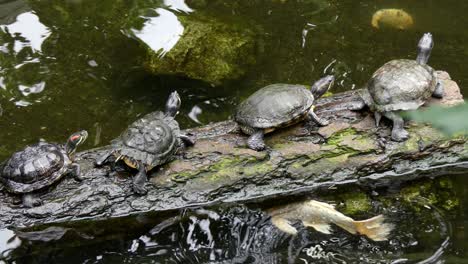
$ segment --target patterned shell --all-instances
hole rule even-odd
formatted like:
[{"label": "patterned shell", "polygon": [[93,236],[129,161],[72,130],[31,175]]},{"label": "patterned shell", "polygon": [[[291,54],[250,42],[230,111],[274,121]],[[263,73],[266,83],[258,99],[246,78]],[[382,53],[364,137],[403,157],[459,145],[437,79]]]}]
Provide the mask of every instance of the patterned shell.
[{"label": "patterned shell", "polygon": [[274,84],[265,87],[257,91],[239,105],[235,115],[235,120],[244,125],[255,128],[264,128],[281,127],[300,117],[305,115],[310,109],[315,99],[307,86],[301,85],[279,84]]},{"label": "patterned shell", "polygon": [[120,137],[113,141],[113,145],[118,150],[118,155],[122,155],[123,157],[141,161],[150,168],[164,163],[171,159],[181,145],[181,142],[179,138],[180,132],[178,123],[171,117],[165,115],[164,113],[158,111],[149,114],[131,124],[129,127]]},{"label": "patterned shell", "polygon": [[50,185],[62,178],[71,162],[69,158],[64,151],[63,147],[58,145],[44,142],[39,142],[13,154],[10,159],[5,162],[1,175],[1,180],[8,190],[14,193],[26,193],[41,189]]},{"label": "patterned shell", "polygon": [[414,60],[399,59],[401,60],[393,60],[385,64],[376,71],[368,83],[367,90],[361,95],[367,104],[375,111],[383,112],[399,110],[413,110],[423,105],[428,98],[430,98],[436,87],[437,81],[434,70],[430,66],[420,64]]}]

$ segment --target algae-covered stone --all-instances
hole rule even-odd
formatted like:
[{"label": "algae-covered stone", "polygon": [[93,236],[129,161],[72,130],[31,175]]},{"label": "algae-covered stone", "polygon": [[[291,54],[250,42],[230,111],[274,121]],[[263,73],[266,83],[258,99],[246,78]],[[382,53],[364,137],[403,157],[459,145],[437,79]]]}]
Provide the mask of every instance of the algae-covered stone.
[{"label": "algae-covered stone", "polygon": [[240,77],[245,73],[249,66],[255,63],[255,56],[258,50],[255,31],[253,28],[244,22],[238,21],[223,22],[212,17],[205,16],[198,12],[187,15],[180,15],[177,17],[180,22],[182,27],[180,37],[175,45],[168,51],[155,50],[148,47],[148,53],[147,60],[145,64],[148,70],[154,74],[174,74],[204,81],[213,85],[218,85],[227,80],[236,79]]},{"label": "algae-covered stone", "polygon": [[448,211],[452,210],[459,205],[459,200],[456,195],[453,194],[453,181],[448,177],[443,177],[433,180],[424,180],[418,181],[406,186],[401,190],[400,195],[406,202],[419,201],[423,201],[428,204],[442,208]]}]

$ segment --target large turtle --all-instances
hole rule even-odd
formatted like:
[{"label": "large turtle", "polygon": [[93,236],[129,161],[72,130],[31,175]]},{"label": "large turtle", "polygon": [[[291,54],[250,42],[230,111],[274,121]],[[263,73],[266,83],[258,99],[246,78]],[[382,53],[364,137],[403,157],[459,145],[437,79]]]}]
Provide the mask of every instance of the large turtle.
[{"label": "large turtle", "polygon": [[138,171],[133,180],[133,188],[136,193],[142,195],[146,194],[145,184],[147,180],[147,172],[159,165],[161,165],[173,159],[174,154],[184,145],[189,146],[194,144],[194,140],[186,135],[182,135],[177,121],[174,119],[178,112],[181,102],[178,94],[175,90],[170,96],[166,104],[166,109],[165,113],[158,111],[150,113],[133,123],[116,139],[111,142],[112,149],[96,161],[96,165],[101,166],[112,156],[116,158],[115,162],[122,159],[128,167],[137,169]]},{"label": "large turtle", "polygon": [[0,180],[9,192],[19,194],[23,194],[23,204],[27,207],[32,207],[41,204],[40,198],[36,197],[33,192],[46,188],[59,180],[68,173],[75,177],[75,179],[81,181],[80,172],[80,165],[73,162],[73,157],[77,147],[85,141],[88,135],[87,131],[81,131],[73,134],[69,137],[65,145],[63,145],[41,141],[36,144],[28,146],[22,150],[15,153],[7,160],[3,163],[0,172]]},{"label": "large turtle", "polygon": [[320,118],[314,113],[313,108],[314,100],[322,96],[333,84],[335,76],[329,75],[315,82],[309,91],[307,86],[302,85],[280,84],[273,84],[265,87],[257,91],[244,101],[238,106],[235,115],[235,121],[239,124],[242,131],[250,136],[247,142],[249,148],[259,151],[264,149],[265,145],[263,140],[264,134],[274,131],[276,128],[285,127],[299,122],[303,120],[307,117],[322,126],[328,125],[327,121]]},{"label": "large turtle", "polygon": [[442,99],[444,92],[443,86],[436,76],[434,69],[427,65],[433,45],[433,39],[431,33],[425,33],[418,43],[419,52],[416,60],[400,59],[389,61],[382,66],[373,74],[366,87],[361,94],[364,103],[359,106],[354,106],[353,109],[359,109],[367,105],[374,113],[377,127],[379,125],[382,115],[393,121],[393,127],[391,136],[394,141],[405,141],[409,136],[408,132],[404,129],[404,120],[397,112],[408,110],[415,110],[425,103],[431,96]]}]

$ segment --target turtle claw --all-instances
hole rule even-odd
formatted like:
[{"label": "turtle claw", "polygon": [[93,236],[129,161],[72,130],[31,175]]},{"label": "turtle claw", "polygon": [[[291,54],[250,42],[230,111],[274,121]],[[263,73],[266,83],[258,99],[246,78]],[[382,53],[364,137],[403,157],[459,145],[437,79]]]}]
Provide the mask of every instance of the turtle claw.
[{"label": "turtle claw", "polygon": [[80,182],[84,180],[84,178],[80,175],[81,173],[80,165],[76,163],[72,163],[74,164],[71,164],[70,170],[73,177],[76,181]]},{"label": "turtle claw", "polygon": [[249,148],[257,151],[261,151],[265,149],[266,146],[263,140],[264,133],[260,130],[258,131],[251,135],[247,141],[247,144]]},{"label": "turtle claw", "polygon": [[187,147],[195,145],[196,140],[194,136],[192,135],[194,134],[182,134],[181,133],[180,138],[182,141],[184,145],[185,146]]},{"label": "turtle claw", "polygon": [[147,194],[147,190],[144,186],[144,184],[140,185],[138,184],[134,184],[133,187],[134,192],[139,195],[143,195]]},{"label": "turtle claw", "polygon": [[402,129],[394,129],[392,130],[392,134],[391,136],[394,141],[402,142],[408,139],[409,138],[409,134],[406,130]]},{"label": "turtle claw", "polygon": [[247,143],[248,145],[248,147],[252,149],[257,151],[261,151],[265,150],[266,147],[264,143],[255,142],[251,142],[249,139]]},{"label": "turtle claw", "polygon": [[327,120],[323,119],[319,119],[317,123],[321,126],[328,126],[330,122]]},{"label": "turtle claw", "polygon": [[435,90],[432,95],[432,97],[440,99],[444,97],[444,88],[441,81],[439,80],[438,79]]},{"label": "turtle claw", "polygon": [[383,114],[386,116],[384,117],[386,117],[393,121],[393,126],[391,136],[392,140],[399,142],[405,141],[409,138],[409,134],[404,128],[404,121],[402,117],[395,113],[391,112],[387,112]]}]

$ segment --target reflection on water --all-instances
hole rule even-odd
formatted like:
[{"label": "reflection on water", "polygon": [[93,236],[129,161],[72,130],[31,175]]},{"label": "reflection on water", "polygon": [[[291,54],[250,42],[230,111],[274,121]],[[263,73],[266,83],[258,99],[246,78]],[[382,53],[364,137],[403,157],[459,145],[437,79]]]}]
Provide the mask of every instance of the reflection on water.
[{"label": "reflection on water", "polygon": [[198,124],[203,124],[199,121],[198,116],[204,111],[197,105],[194,105],[188,115],[189,118]]},{"label": "reflection on water", "polygon": [[49,29],[44,25],[40,22],[38,16],[31,12],[26,12],[18,15],[15,22],[11,24],[7,25],[0,25],[0,29],[14,36],[15,40],[13,50],[17,53],[21,51],[25,47],[30,47],[34,52],[38,51],[41,52],[41,48],[44,41],[49,37],[51,33]]},{"label": "reflection on water", "polygon": [[160,57],[162,57],[174,47],[184,32],[184,28],[178,19],[176,15],[171,12],[161,8],[153,10],[158,14],[152,18],[147,16],[143,17],[146,21],[141,30],[131,29],[131,32],[139,39],[149,46],[153,51],[158,52]]},{"label": "reflection on water", "polygon": [[12,250],[13,250],[21,245],[21,240],[17,237],[16,237],[14,232],[8,229],[5,229],[1,230],[0,228],[0,263],[2,263],[2,259],[7,259]]},{"label": "reflection on water", "polygon": [[166,6],[170,9],[175,11],[188,13],[193,12],[193,8],[192,10],[185,2],[185,0],[164,0],[164,5]]},{"label": "reflection on water", "polygon": [[[468,77],[463,60],[468,53],[466,46],[468,38],[466,29],[468,1],[404,1],[370,0],[360,1],[292,0],[226,1],[140,0],[136,1],[90,0],[46,1],[0,0],[0,161],[15,151],[42,138],[57,142],[73,131],[84,129],[94,132],[94,141],[87,141],[88,147],[106,144],[138,117],[148,112],[163,108],[168,93],[178,89],[182,99],[182,108],[178,120],[183,128],[225,119],[229,117],[237,103],[262,86],[276,82],[309,84],[325,74],[334,74],[337,78],[336,92],[362,87],[374,70],[392,58],[415,58],[416,44],[422,32],[432,31],[436,42],[430,63],[434,68],[447,70],[466,92]],[[329,263],[333,260],[337,263],[417,263],[443,251],[442,258],[448,259],[466,257],[467,191],[459,191],[461,210],[446,217],[431,207],[381,204],[367,215],[359,215],[360,220],[387,209],[398,230],[388,242],[378,243],[339,230],[330,236],[301,227],[297,237],[288,236],[272,226],[269,218],[256,207],[213,208],[181,212],[173,218],[140,223],[134,218],[119,230],[116,222],[78,229],[96,238],[90,239],[70,234],[59,241],[23,243],[8,230],[0,230],[0,249],[5,257],[23,262],[67,263],[122,262],[165,262],[270,263]],[[142,70],[147,47],[159,52],[162,57],[174,47],[185,32],[180,16],[194,16],[198,14],[224,22],[252,21],[258,29],[263,51],[255,54],[257,65],[241,79],[216,87],[177,76],[149,76]],[[404,31],[387,28],[375,29],[371,24],[372,14],[383,8],[403,9],[414,18],[413,26]],[[449,235],[447,250],[437,251]],[[458,187],[467,189],[466,180],[460,178]],[[447,220],[454,225],[454,232],[450,230]],[[121,33],[130,30],[133,37]]]},{"label": "reflection on water", "polygon": [[20,85],[19,84],[19,89],[24,96],[28,96],[29,94],[38,93],[42,92],[44,90],[45,86],[45,82],[39,82],[39,83],[31,85],[32,86]]},{"label": "reflection on water", "polygon": [[[294,236],[283,232],[274,226],[266,209],[283,202],[271,200],[270,204],[244,206],[240,205],[221,207],[187,209],[165,217],[160,214],[151,214],[113,220],[70,225],[66,228],[50,227],[43,231],[23,232],[15,234],[21,238],[14,237],[11,231],[6,230],[7,238],[15,243],[1,244],[0,252],[7,251],[3,255],[3,259],[9,261],[45,263],[101,263],[267,263],[271,264],[294,263],[389,263],[459,263],[466,256],[464,241],[459,235],[465,231],[457,231],[457,221],[465,216],[463,212],[449,211],[457,215],[450,215],[444,210],[433,205],[425,198],[416,197],[406,200],[382,194],[373,198],[371,209],[352,218],[366,218],[378,214],[384,214],[395,227],[387,241],[376,242],[364,236],[351,234],[336,226],[332,226],[332,234],[324,234],[304,226],[298,221],[291,222],[299,232]],[[444,195],[443,192],[436,191],[436,195]],[[462,175],[457,181],[464,180]],[[466,197],[460,203],[467,202]]]},{"label": "reflection on water", "polygon": [[[163,106],[168,93],[177,89],[183,96],[181,114],[177,117],[183,128],[225,119],[231,115],[237,103],[259,88],[272,83],[287,83],[310,84],[325,74],[333,74],[338,78],[332,93],[362,87],[374,70],[392,58],[413,58],[417,55],[415,45],[422,32],[432,31],[436,42],[430,64],[438,69],[446,69],[462,88],[468,77],[460,60],[465,53],[466,31],[464,25],[467,2],[451,0],[447,2],[409,1],[366,1],[354,2],[318,0],[297,1],[293,0],[283,1],[262,0],[258,1],[192,1],[174,0],[104,1],[78,0],[45,2],[37,1],[9,0],[0,2],[0,104],[3,110],[2,121],[13,126],[0,130],[0,158],[4,159],[12,152],[25,146],[23,142],[32,143],[41,137],[55,142],[70,132],[80,129],[92,130],[96,122],[102,124],[101,145],[117,136],[135,118]],[[257,54],[239,54],[240,60],[253,55],[257,63],[243,78],[215,87],[176,76],[159,76],[151,79],[144,70],[147,49],[158,51],[162,57],[179,43],[182,34],[189,34],[183,24],[199,20],[207,23],[211,20],[223,23],[241,23],[232,27],[246,26],[256,32],[261,52]],[[375,30],[370,23],[373,14],[383,8],[403,9],[414,17],[414,27],[404,31],[389,29]],[[214,104],[206,104],[207,99]]]}]

